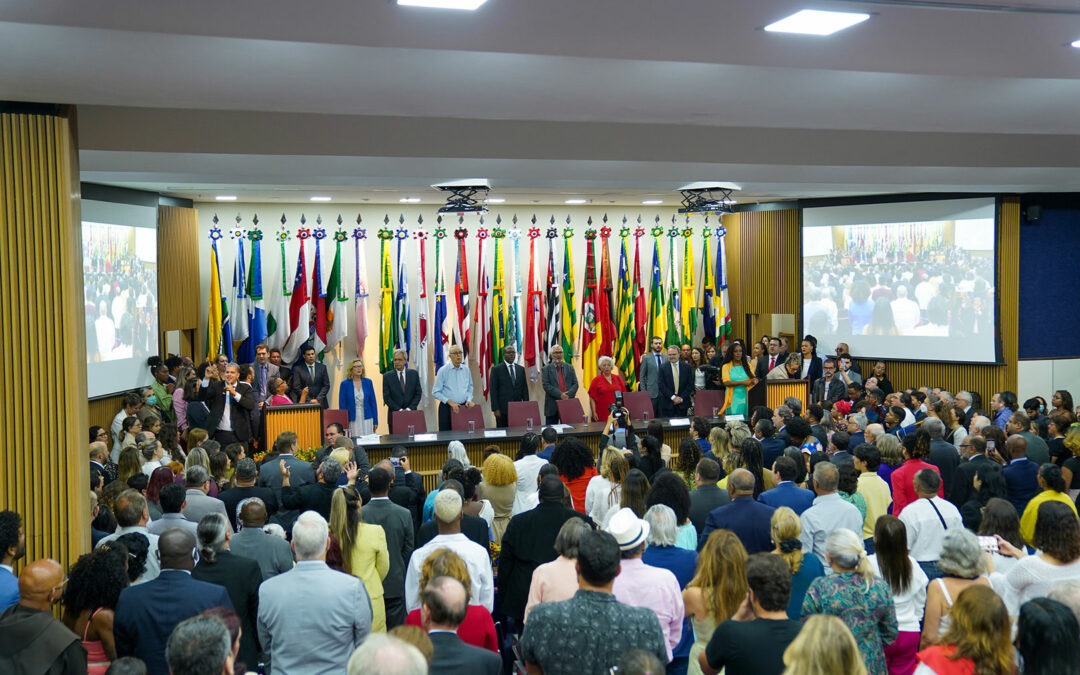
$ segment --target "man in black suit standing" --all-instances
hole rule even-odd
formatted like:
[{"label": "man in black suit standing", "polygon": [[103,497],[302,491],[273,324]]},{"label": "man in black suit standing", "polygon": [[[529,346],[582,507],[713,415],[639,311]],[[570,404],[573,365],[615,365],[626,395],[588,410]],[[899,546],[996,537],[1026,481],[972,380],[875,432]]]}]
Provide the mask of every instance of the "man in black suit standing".
[{"label": "man in black suit standing", "polygon": [[287,382],[291,379],[291,370],[282,360],[280,349],[274,348],[269,351],[269,362],[278,368],[278,376]]},{"label": "man in black suit standing", "polygon": [[564,361],[564,352],[562,346],[556,345],[551,349],[549,363],[543,367],[541,376],[542,384],[545,394],[544,412],[547,424],[559,423],[560,418],[557,401],[570,399],[576,397],[579,385],[574,368]]},{"label": "man in black suit standing", "polygon": [[980,435],[968,435],[961,443],[959,447],[962,458],[960,465],[956,469],[952,489],[946,496],[954,505],[960,507],[970,499],[974,491],[973,480],[980,466],[994,462],[986,456],[986,440]]},{"label": "man in black suit standing", "polygon": [[212,380],[207,387],[200,390],[199,399],[207,403],[210,413],[206,427],[212,432],[212,438],[223,446],[236,442],[247,444],[251,438],[250,419],[249,415],[255,404],[250,386],[239,382],[240,369],[236,363],[229,363],[226,367],[223,380]]},{"label": "man in black suit standing", "polygon": [[782,350],[780,338],[776,337],[770,337],[768,343],[768,354],[758,358],[756,377],[760,380],[765,380],[769,372],[778,365],[782,365],[787,357],[787,352]]},{"label": "man in black suit standing", "polygon": [[237,462],[234,471],[235,486],[221,492],[219,498],[225,505],[227,515],[233,530],[237,532],[237,508],[243,500],[256,496],[262,500],[269,515],[273,515],[278,509],[278,500],[273,490],[269,488],[256,486],[258,474],[257,466],[253,459],[245,457]]},{"label": "man in black suit standing", "polygon": [[501,657],[495,652],[467,644],[458,637],[456,630],[464,622],[468,606],[466,589],[460,581],[450,576],[437,576],[420,592],[421,606],[421,624],[431,639],[433,647],[432,659],[428,672],[433,675],[444,674],[472,673],[478,675],[499,675],[502,669]]},{"label": "man in black suit standing", "polygon": [[130,586],[121,591],[115,612],[113,631],[118,657],[135,656],[145,662],[149,675],[168,675],[170,671],[165,659],[165,647],[170,635],[177,624],[208,609],[221,606],[232,609],[233,605],[225,587],[192,579],[191,573],[195,565],[193,553],[197,541],[187,531],[177,528],[161,533],[158,543],[161,571],[158,577],[144,583]]},{"label": "man in black suit standing", "polygon": [[[508,408],[510,402],[523,401],[529,400],[526,373],[523,367],[515,363],[517,354],[515,345],[508,345],[503,348],[503,361],[490,369],[491,405],[497,427],[506,427],[508,423]],[[540,419],[534,422],[539,425]]]},{"label": "man in black suit standing", "polygon": [[393,424],[393,416],[396,411],[405,410],[416,410],[420,402],[422,394],[419,375],[416,370],[407,368],[407,359],[404,350],[397,349],[393,354],[393,368],[383,373],[383,392],[384,402],[388,409],[389,430],[391,434],[396,433]]},{"label": "man in black suit standing", "polygon": [[294,367],[290,382],[290,398],[295,402],[299,402],[304,389],[308,389],[308,400],[312,402],[318,402],[324,409],[328,407],[327,399],[330,388],[330,380],[325,365],[316,362],[316,353],[314,347],[309,344],[304,346],[302,351],[303,363]]},{"label": "man in black suit standing", "polygon": [[700,537],[709,513],[713,510],[731,502],[727,491],[718,487],[720,467],[717,462],[709,458],[702,458],[697,465],[695,473],[696,489],[690,493],[691,506],[689,516]]},{"label": "man in black suit standing", "polygon": [[668,363],[661,366],[658,377],[659,393],[659,409],[656,414],[661,417],[678,417],[687,415],[690,403],[690,395],[693,389],[693,374],[692,369],[688,363],[681,361],[679,347],[675,345],[668,345],[667,354]]},{"label": "man in black suit standing", "polygon": [[273,394],[270,390],[269,383],[280,376],[280,368],[269,361],[269,348],[264,344],[258,344],[255,349],[255,361],[249,365],[252,371],[253,378],[252,383],[252,390],[255,406],[252,412],[253,428],[253,436],[261,437],[262,408],[265,402],[272,398]]}]

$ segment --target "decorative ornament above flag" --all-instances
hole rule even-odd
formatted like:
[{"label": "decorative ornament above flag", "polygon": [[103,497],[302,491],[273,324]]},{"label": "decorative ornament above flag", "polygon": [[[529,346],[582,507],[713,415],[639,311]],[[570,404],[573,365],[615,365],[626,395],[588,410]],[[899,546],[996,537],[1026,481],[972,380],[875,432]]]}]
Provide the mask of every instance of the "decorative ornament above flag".
[{"label": "decorative ornament above flag", "polygon": [[651,228],[651,232],[652,236],[658,238],[662,236],[664,232],[664,227],[657,225]]},{"label": "decorative ornament above flag", "polygon": [[625,226],[619,229],[619,235],[621,238],[625,238],[629,236],[631,232],[630,228]]},{"label": "decorative ornament above flag", "polygon": [[586,240],[595,240],[597,235],[597,230],[591,227],[585,230],[584,235]]},{"label": "decorative ornament above flag", "polygon": [[397,239],[402,240],[407,239],[409,234],[408,229],[404,227],[401,227],[396,230],[396,235],[395,235]]},{"label": "decorative ornament above flag", "polygon": [[282,243],[289,241],[292,238],[289,232],[283,228],[277,233],[275,238]]},{"label": "decorative ornament above flag", "polygon": [[506,237],[506,230],[500,227],[496,227],[491,229],[491,236],[496,239],[502,239]]},{"label": "decorative ornament above flag", "polygon": [[335,232],[333,239],[339,243],[346,241],[348,238],[348,233],[344,230],[340,229]]},{"label": "decorative ornament above flag", "polygon": [[558,228],[554,227],[549,227],[546,232],[546,238],[550,239],[554,239],[558,237]]},{"label": "decorative ornament above flag", "polygon": [[235,227],[230,230],[230,235],[232,239],[241,239],[245,238],[245,231],[239,227]]},{"label": "decorative ornament above flag", "polygon": [[520,240],[522,236],[522,232],[520,228],[515,225],[507,231],[507,237],[512,240]]},{"label": "decorative ornament above flag", "polygon": [[604,225],[600,230],[600,234],[601,238],[606,239],[610,237],[612,231],[611,227]]},{"label": "decorative ornament above flag", "polygon": [[390,240],[394,238],[394,231],[389,228],[379,228],[378,235],[380,239],[385,241]]},{"label": "decorative ornament above flag", "polygon": [[702,229],[702,235],[703,239],[708,239],[712,234],[712,229],[707,227]]},{"label": "decorative ornament above flag", "polygon": [[634,229],[634,234],[635,238],[640,238],[644,236],[645,234],[645,229],[639,226]]},{"label": "decorative ornament above flag", "polygon": [[673,238],[680,235],[680,229],[676,226],[672,226],[668,231],[668,236]]},{"label": "decorative ornament above flag", "polygon": [[367,237],[367,232],[366,228],[355,228],[352,235],[353,239],[357,240],[366,239]]},{"label": "decorative ornament above flag", "polygon": [[217,241],[222,239],[223,235],[220,228],[215,227],[210,230],[209,236],[213,241]]},{"label": "decorative ornament above flag", "polygon": [[251,230],[247,233],[247,237],[251,242],[261,241],[263,238],[263,233],[261,229],[255,229]]},{"label": "decorative ornament above flag", "polygon": [[467,239],[468,235],[468,229],[462,227],[455,230],[454,235],[457,240],[463,240]]},{"label": "decorative ornament above flag", "polygon": [[569,239],[573,237],[575,233],[574,229],[568,226],[563,229],[562,234],[565,239]]},{"label": "decorative ornament above flag", "polygon": [[692,236],[693,232],[692,228],[688,227],[687,227],[683,229],[682,234],[684,238],[688,239]]},{"label": "decorative ornament above flag", "polygon": [[309,228],[300,228],[297,232],[297,238],[301,240],[305,240],[311,237],[311,232]]},{"label": "decorative ornament above flag", "polygon": [[529,238],[534,240],[540,237],[541,233],[540,232],[540,228],[534,227],[528,229],[528,234]]},{"label": "decorative ornament above flag", "polygon": [[414,231],[413,235],[414,239],[419,240],[425,240],[428,238],[428,234],[426,230],[419,229]]},{"label": "decorative ornament above flag", "polygon": [[435,239],[440,240],[444,239],[447,236],[446,229],[442,227],[437,227],[434,231],[433,235]]},{"label": "decorative ornament above flag", "polygon": [[476,235],[478,239],[483,240],[487,239],[489,236],[489,229],[482,227],[478,229]]},{"label": "decorative ornament above flag", "polygon": [[319,227],[314,230],[314,238],[320,241],[326,238],[327,234],[324,228]]},{"label": "decorative ornament above flag", "polygon": [[718,227],[715,231],[717,237],[721,237],[725,235],[726,233],[726,228],[722,227]]}]

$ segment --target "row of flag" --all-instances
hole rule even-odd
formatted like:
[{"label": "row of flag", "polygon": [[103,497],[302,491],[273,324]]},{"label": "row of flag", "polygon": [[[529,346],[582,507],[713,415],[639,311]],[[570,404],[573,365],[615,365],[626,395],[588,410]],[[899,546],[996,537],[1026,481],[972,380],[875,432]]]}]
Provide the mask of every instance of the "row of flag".
[{"label": "row of flag", "polygon": [[[452,253],[445,229],[439,227],[434,234],[435,275],[429,296],[427,273],[428,233],[422,229],[379,229],[379,369],[389,370],[395,350],[404,350],[412,367],[431,363],[436,370],[449,361],[450,344],[460,344],[479,367],[485,396],[489,393],[489,368],[500,360],[503,346],[514,345],[531,379],[537,381],[553,347],[561,345],[567,362],[580,353],[585,383],[597,375],[600,356],[611,356],[629,388],[636,386],[638,366],[652,336],[661,336],[666,344],[693,343],[700,325],[705,335],[722,342],[731,332],[726,273],[725,229],[704,228],[698,282],[690,229],[669,229],[667,289],[661,264],[662,228],[654,228],[650,274],[642,281],[641,227],[634,232],[632,267],[628,227],[620,230],[617,276],[613,276],[609,243],[612,231],[601,228],[599,257],[595,248],[596,229],[587,229],[585,274],[578,305],[569,227],[559,236],[549,228],[545,252],[539,228],[530,228],[527,266],[522,267],[519,230],[476,230],[478,271],[470,280],[465,244],[470,234],[463,226],[454,232],[457,248],[453,286],[448,293],[445,268]],[[270,282],[265,297],[261,261],[262,230],[234,228],[230,232],[237,248],[231,289],[223,285],[218,246],[224,236],[216,221],[211,233],[208,359],[221,353],[241,362],[252,362],[257,343],[280,349],[285,363],[296,362],[302,346],[310,343],[321,357],[342,344],[348,333],[346,288],[342,276],[342,245],[351,237],[340,228],[331,236],[322,227],[298,229],[299,250],[290,286],[285,247],[291,236],[283,229],[277,234],[280,281]],[[353,289],[355,349],[362,358],[367,337],[369,288],[365,258],[366,230],[358,228],[352,232],[355,278]],[[335,247],[329,276],[323,280],[322,245],[329,235]],[[314,238],[314,264],[310,274],[306,266],[305,245]],[[423,392],[427,392],[429,368],[419,367]],[[681,259],[676,252],[676,239],[684,239]],[[245,240],[250,245],[250,257],[245,257]],[[233,342],[241,343],[234,356]]]}]

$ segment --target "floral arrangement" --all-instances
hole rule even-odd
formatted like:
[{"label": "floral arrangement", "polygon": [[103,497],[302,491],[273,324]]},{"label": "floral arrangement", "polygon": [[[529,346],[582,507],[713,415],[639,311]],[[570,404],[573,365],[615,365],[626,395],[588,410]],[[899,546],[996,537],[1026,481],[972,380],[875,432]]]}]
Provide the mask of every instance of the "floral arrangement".
[{"label": "floral arrangement", "polygon": [[[318,452],[319,448],[307,447],[309,448],[299,448],[292,454],[296,458],[310,463],[314,461]],[[262,452],[257,452],[251,456],[252,458],[257,464],[263,462],[269,452],[264,451]]]}]

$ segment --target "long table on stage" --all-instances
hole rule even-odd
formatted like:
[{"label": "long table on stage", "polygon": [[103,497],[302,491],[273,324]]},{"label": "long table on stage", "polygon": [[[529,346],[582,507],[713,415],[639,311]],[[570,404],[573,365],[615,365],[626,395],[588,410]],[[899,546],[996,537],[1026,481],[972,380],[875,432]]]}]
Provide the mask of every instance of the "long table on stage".
[{"label": "long table on stage", "polygon": [[[382,435],[376,443],[361,442],[372,464],[388,457],[393,447],[400,445],[408,449],[411,469],[423,476],[425,488],[430,491],[436,488],[440,471],[448,456],[447,447],[452,440],[461,441],[472,464],[478,467],[482,465],[485,448],[492,445],[497,446],[503,454],[513,459],[519,448],[522,438],[530,431],[523,427],[498,429],[479,429],[474,432],[464,431],[443,431],[413,436],[405,434]],[[577,437],[594,452],[598,452],[600,437],[605,424],[598,422],[568,426],[559,432],[560,438]],[[671,426],[668,419],[659,418],[664,425],[664,442],[672,448],[673,457],[677,457],[679,442],[688,435],[690,425]],[[644,433],[646,426],[644,422],[634,421],[633,427],[636,434]],[[722,422],[722,418],[705,417],[712,424]],[[544,427],[534,427],[531,433],[539,434]],[[499,434],[492,437],[492,431]]]}]

